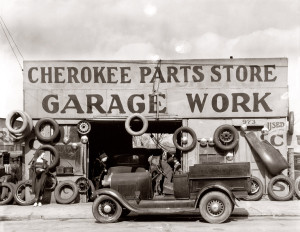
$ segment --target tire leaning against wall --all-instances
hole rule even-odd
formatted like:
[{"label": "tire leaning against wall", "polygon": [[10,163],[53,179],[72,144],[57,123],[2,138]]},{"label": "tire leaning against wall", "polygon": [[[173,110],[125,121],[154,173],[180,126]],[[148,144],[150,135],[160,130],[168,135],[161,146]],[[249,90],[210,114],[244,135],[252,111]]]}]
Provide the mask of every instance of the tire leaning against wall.
[{"label": "tire leaning against wall", "polygon": [[[277,175],[279,176],[276,176],[271,179],[270,179],[267,190],[268,190],[268,193],[271,198],[278,201],[286,201],[290,200],[293,196],[295,192],[295,187],[292,179],[286,176],[282,175]],[[274,192],[273,187],[278,181],[282,181],[289,185],[289,189],[290,187],[288,194],[285,196],[279,196]]]},{"label": "tire leaning against wall", "polygon": [[263,192],[264,186],[262,182],[258,177],[252,176],[251,179],[251,192],[245,199],[245,200],[250,201],[257,201],[261,199],[263,195]]},{"label": "tire leaning against wall", "polygon": [[[55,198],[57,202],[57,203],[64,204],[69,204],[73,202],[77,197],[79,192],[78,188],[75,182],[70,180],[65,180],[60,182],[55,189],[54,194]],[[72,189],[73,193],[71,197],[67,199],[63,199],[61,196],[61,192],[62,192],[64,187],[70,187]]]},{"label": "tire leaning against wall", "polygon": [[[13,184],[7,182],[3,182],[1,183],[0,184],[0,188],[2,188],[2,189],[1,193],[2,192],[1,196],[0,205],[4,205],[9,203],[11,202],[13,198],[14,188]],[[5,190],[3,188],[7,188],[7,191],[3,191]],[[1,200],[4,198],[6,197],[6,199],[5,200]]]},{"label": "tire leaning against wall", "polygon": [[[34,128],[35,133],[39,141],[46,142],[46,143],[51,142],[57,137],[60,131],[59,130],[59,125],[54,119],[50,118],[41,118],[36,124]],[[49,124],[52,125],[53,129],[53,134],[51,136],[47,137],[46,137],[41,134],[40,127],[45,124]]]},{"label": "tire leaning against wall", "polygon": [[38,148],[36,152],[38,152],[42,150],[45,151],[50,151],[52,156],[54,156],[54,160],[49,164],[49,170],[52,170],[58,165],[60,157],[59,153],[55,147],[51,145],[42,145],[42,146]]},{"label": "tire leaning against wall", "polygon": [[300,176],[298,176],[295,181],[295,192],[298,198],[300,198]]},{"label": "tire leaning against wall", "polygon": [[25,198],[25,194],[24,192],[26,187],[30,187],[32,191],[32,181],[30,180],[24,180],[26,181],[22,181],[17,184],[14,191],[14,196],[13,196],[17,204],[24,206],[31,205],[35,202],[35,197],[34,197],[31,199],[26,201],[24,198]]}]

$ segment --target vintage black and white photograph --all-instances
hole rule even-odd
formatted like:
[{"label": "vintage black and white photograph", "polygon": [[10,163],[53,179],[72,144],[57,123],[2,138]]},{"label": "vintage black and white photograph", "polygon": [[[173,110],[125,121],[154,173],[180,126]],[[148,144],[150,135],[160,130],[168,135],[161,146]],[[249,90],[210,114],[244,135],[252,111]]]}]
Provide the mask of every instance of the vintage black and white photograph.
[{"label": "vintage black and white photograph", "polygon": [[300,225],[300,1],[295,0],[8,0],[0,0],[0,231],[7,232],[57,231],[150,232],[157,231],[166,232],[227,231],[234,232],[273,231],[298,231]]}]

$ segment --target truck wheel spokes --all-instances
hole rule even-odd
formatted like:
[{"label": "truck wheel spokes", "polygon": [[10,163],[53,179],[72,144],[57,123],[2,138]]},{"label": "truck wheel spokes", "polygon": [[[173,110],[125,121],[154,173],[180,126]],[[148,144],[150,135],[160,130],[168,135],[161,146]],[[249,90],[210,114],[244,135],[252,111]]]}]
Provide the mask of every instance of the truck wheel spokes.
[{"label": "truck wheel spokes", "polygon": [[210,215],[214,216],[218,216],[222,215],[222,212],[223,214],[225,208],[223,202],[219,200],[210,200],[212,201],[208,202],[207,207],[207,211],[208,211]]},{"label": "truck wheel spokes", "polygon": [[229,143],[233,141],[233,136],[234,138],[233,134],[229,131],[228,130],[224,130],[221,134],[220,132],[220,141],[225,144]]},{"label": "truck wheel spokes", "polygon": [[100,203],[98,208],[100,215],[102,215],[104,217],[111,217],[115,214],[116,210],[116,206],[114,202],[110,200],[106,200]]}]

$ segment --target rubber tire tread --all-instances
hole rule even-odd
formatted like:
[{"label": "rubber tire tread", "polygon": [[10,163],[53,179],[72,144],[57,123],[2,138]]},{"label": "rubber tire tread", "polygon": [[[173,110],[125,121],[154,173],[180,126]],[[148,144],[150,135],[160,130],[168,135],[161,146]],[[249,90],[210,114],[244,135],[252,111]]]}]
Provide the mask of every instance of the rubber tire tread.
[{"label": "rubber tire tread", "polygon": [[[13,134],[19,134],[23,133],[26,129],[28,125],[28,119],[26,115],[23,111],[17,110],[15,111],[10,112],[6,119],[5,124],[9,132]],[[17,119],[19,115],[20,116],[22,117],[23,122],[21,127],[17,129],[14,129],[12,126],[12,121]]]},{"label": "rubber tire tread", "polygon": [[[234,126],[225,124],[220,126],[215,130],[213,137],[213,140],[216,146],[220,149],[224,151],[228,151],[233,149],[238,145],[239,139],[239,135],[237,130]],[[230,143],[232,144],[226,145],[222,144],[222,143],[219,139],[219,135],[224,129],[231,130],[232,132],[234,137],[232,142]]]},{"label": "rubber tire tread", "polygon": [[18,198],[17,194],[18,190],[22,185],[26,185],[31,187],[32,189],[32,181],[30,180],[24,180],[26,181],[22,181],[17,184],[14,191],[14,198],[16,203],[23,206],[31,205],[35,202],[35,198],[32,199],[28,201],[24,201],[24,200]]},{"label": "rubber tire tread", "polygon": [[[46,142],[46,143],[51,142],[57,137],[60,131],[59,129],[59,125],[54,119],[50,118],[41,118],[36,124],[34,128],[35,133],[39,141]],[[40,126],[44,124],[48,124],[52,125],[53,129],[53,134],[51,136],[47,137],[43,136],[40,131]]]},{"label": "rubber tire tread", "polygon": [[258,184],[259,188],[258,192],[256,192],[256,193],[252,195],[248,195],[245,199],[245,200],[250,201],[257,201],[261,199],[263,195],[264,186],[262,182],[258,177],[252,176],[251,179],[252,182],[253,180]]},{"label": "rubber tire tread", "polygon": [[[73,202],[77,197],[79,192],[78,188],[75,182],[70,180],[65,180],[60,182],[55,189],[54,194],[55,198],[57,202],[57,203],[64,204],[69,204]],[[63,199],[60,195],[61,190],[62,190],[64,186],[68,186],[71,187],[73,191],[73,195],[69,198],[67,199]]]},{"label": "rubber tire tread", "polygon": [[[136,113],[131,115],[126,119],[125,124],[125,128],[128,133],[133,136],[139,136],[143,134],[147,131],[148,127],[148,121],[143,115]],[[143,126],[141,130],[139,131],[133,131],[130,127],[130,123],[134,118],[138,118],[143,122]]]},{"label": "rubber tire tread", "polygon": [[[211,191],[213,192],[209,192],[202,197],[199,204],[199,210],[201,215],[205,221],[210,223],[217,224],[221,223],[227,220],[230,216],[232,212],[233,208],[232,202],[231,201],[229,197],[225,194],[221,192],[217,191]],[[221,216],[222,217],[215,217],[208,215],[206,208],[208,202],[213,199],[217,199],[221,201],[222,201],[225,206],[225,210]]]},{"label": "rubber tire tread", "polygon": [[[267,190],[268,190],[268,195],[273,199],[279,201],[286,201],[291,200],[295,192],[295,186],[292,179],[286,176],[282,175],[278,175],[270,179]],[[288,195],[281,197],[276,195],[273,190],[273,186],[278,180],[282,180],[288,183],[290,187],[290,190]]]},{"label": "rubber tire tread", "polygon": [[36,152],[37,152],[41,151],[39,150],[50,151],[53,156],[54,156],[54,160],[50,163],[49,168],[49,170],[52,170],[58,165],[60,158],[59,152],[57,150],[54,146],[46,144],[47,145],[42,145],[42,146],[38,148]]},{"label": "rubber tire tread", "polygon": [[13,198],[14,192],[14,188],[13,184],[7,182],[4,182],[0,183],[0,184],[3,189],[3,187],[7,187],[8,189],[8,193],[7,191],[8,197],[6,200],[2,201],[0,201],[0,205],[5,205],[11,202]]},{"label": "rubber tire tread", "polygon": [[295,192],[298,198],[300,198],[300,176],[298,176],[295,181]]},{"label": "rubber tire tread", "polygon": [[[177,149],[181,150],[186,152],[191,150],[196,146],[197,142],[197,137],[195,132],[192,128],[185,126],[179,128],[174,132],[173,137],[173,143]],[[192,142],[190,145],[185,147],[178,144],[177,139],[177,137],[180,132],[185,132],[190,134],[192,138],[193,141]]]},{"label": "rubber tire tread", "polygon": [[[92,208],[93,215],[96,220],[102,223],[113,223],[117,221],[121,217],[122,213],[122,208],[119,202],[113,198],[109,196],[105,195],[101,195],[97,197],[93,203]],[[117,209],[116,214],[109,220],[108,220],[102,216],[100,214],[98,210],[99,204],[104,200],[109,200],[113,201],[116,205]]]}]

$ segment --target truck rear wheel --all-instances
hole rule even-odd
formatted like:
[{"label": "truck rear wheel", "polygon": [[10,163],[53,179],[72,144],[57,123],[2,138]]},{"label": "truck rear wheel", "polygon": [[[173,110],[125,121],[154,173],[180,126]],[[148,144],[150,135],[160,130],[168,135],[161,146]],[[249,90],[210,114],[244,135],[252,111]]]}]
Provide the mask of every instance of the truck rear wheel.
[{"label": "truck rear wheel", "polygon": [[101,222],[102,223],[112,223],[117,221],[120,217],[122,213],[122,208],[118,202],[114,199],[109,196],[105,195],[99,195],[93,203],[92,209],[93,215],[97,221]]},{"label": "truck rear wheel", "polygon": [[231,214],[233,209],[233,206],[231,201],[227,195],[221,192],[216,191],[212,191],[204,195],[201,200],[199,206],[200,213],[204,220],[210,223],[216,224],[221,223],[227,220]]}]

